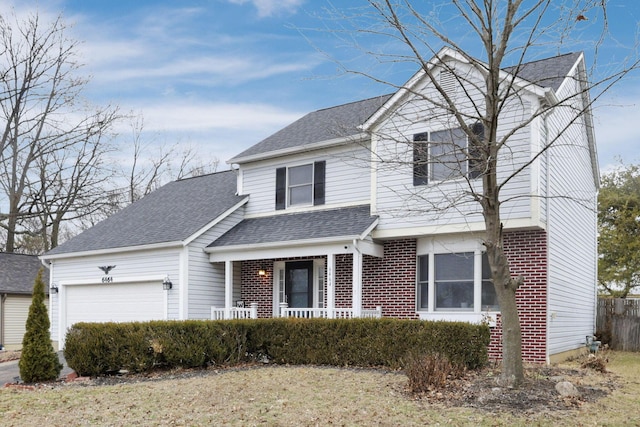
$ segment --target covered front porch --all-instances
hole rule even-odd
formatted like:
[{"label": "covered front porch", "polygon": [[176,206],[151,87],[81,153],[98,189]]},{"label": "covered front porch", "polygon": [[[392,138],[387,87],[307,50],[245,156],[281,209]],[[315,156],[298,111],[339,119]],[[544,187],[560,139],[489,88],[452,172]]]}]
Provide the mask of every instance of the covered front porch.
[{"label": "covered front porch", "polygon": [[[259,218],[244,220],[206,248],[210,262],[224,265],[224,307],[211,307],[211,319],[233,319],[267,317],[340,318],[382,317],[382,306],[363,307],[362,286],[364,256],[383,257],[383,246],[370,238],[370,233],[377,224],[377,218],[370,216],[367,206]],[[289,230],[288,235],[282,233],[283,228]],[[277,225],[286,221],[286,227]]]}]

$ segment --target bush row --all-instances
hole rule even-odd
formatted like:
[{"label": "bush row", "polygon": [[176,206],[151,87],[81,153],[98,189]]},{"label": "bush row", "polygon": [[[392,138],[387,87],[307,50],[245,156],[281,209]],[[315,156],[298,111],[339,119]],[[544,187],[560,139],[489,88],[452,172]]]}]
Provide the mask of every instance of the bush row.
[{"label": "bush row", "polygon": [[408,353],[441,353],[453,363],[474,369],[487,363],[487,348],[489,341],[489,330],[487,326],[458,322],[432,322],[413,320],[379,319],[258,319],[229,321],[156,321],[140,323],[78,323],[68,331],[64,353],[68,365],[81,375],[99,376],[122,370],[133,372],[144,372],[163,367],[201,367],[209,365],[227,365],[266,360],[280,364],[312,364],[321,365],[402,368]]}]

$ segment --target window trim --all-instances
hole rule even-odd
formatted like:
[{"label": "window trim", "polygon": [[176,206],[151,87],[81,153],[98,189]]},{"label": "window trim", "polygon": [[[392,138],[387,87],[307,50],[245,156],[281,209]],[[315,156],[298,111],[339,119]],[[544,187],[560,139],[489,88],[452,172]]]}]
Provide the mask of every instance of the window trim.
[{"label": "window trim", "polygon": [[[305,207],[321,205],[325,205],[326,161],[322,159],[321,161],[307,162],[280,167],[276,169],[275,210],[281,210],[292,208]],[[305,166],[311,166],[311,182],[292,186],[290,183],[290,169],[295,168],[304,167]],[[301,203],[291,204],[290,190],[296,187],[309,186],[311,194],[311,202],[307,203]]]},{"label": "window trim", "polygon": [[[499,306],[482,306],[482,289],[483,283],[491,280],[483,277],[483,269],[482,271],[483,258],[486,254],[485,251],[478,249],[465,250],[456,248],[456,250],[451,252],[434,250],[424,254],[418,254],[416,257],[416,309],[418,313],[435,313],[476,314],[490,312],[500,312]],[[455,254],[462,254],[464,253],[473,253],[473,305],[470,309],[456,308],[440,308],[436,307],[436,300],[435,259],[436,255]],[[423,257],[428,257],[428,281],[427,285],[428,293],[427,307],[422,307],[421,299],[420,262]]]},{"label": "window trim", "polygon": [[[464,159],[465,170],[460,176],[454,175],[446,179],[434,179],[433,175],[434,171],[433,168],[434,164],[430,160],[432,157],[432,148],[434,144],[443,143],[442,141],[432,141],[432,134],[439,132],[454,132],[458,131],[463,132],[460,126],[449,128],[420,132],[413,135],[413,186],[419,186],[455,180],[465,177],[473,180],[481,178],[482,174],[477,169],[478,160],[471,157],[473,152],[474,157],[480,148],[474,147],[471,143],[471,139],[468,135],[464,134],[466,145],[460,149],[465,150],[467,154],[465,161]],[[482,123],[478,121],[471,125],[471,129],[479,138],[484,138],[484,127]]]}]

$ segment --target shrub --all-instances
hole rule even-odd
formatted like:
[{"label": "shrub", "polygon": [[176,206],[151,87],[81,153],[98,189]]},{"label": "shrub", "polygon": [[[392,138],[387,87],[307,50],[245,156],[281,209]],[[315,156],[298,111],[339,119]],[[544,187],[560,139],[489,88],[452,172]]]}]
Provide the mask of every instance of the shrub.
[{"label": "shrub", "polygon": [[445,385],[448,378],[457,377],[462,373],[464,369],[450,361],[449,358],[439,353],[430,353],[424,354],[410,353],[405,363],[405,373],[408,378],[408,384],[412,393],[423,393],[435,389],[441,388]]},{"label": "shrub", "polygon": [[60,374],[62,367],[57,354],[54,350],[50,339],[49,330],[50,324],[46,306],[44,302],[44,284],[42,280],[42,270],[40,270],[35,280],[32,299],[26,323],[26,331],[22,343],[22,351],[19,363],[19,369],[22,380],[27,383],[56,380]]},{"label": "shrub", "polygon": [[68,332],[64,351],[69,366],[84,375],[101,375],[124,369],[134,372],[148,371],[156,367],[200,367],[212,364],[221,365],[267,360],[283,364],[312,364],[319,365],[403,368],[404,360],[409,352],[421,354],[440,353],[454,364],[474,369],[487,363],[487,346],[489,342],[489,330],[487,326],[456,322],[432,322],[391,319],[276,319],[220,321],[158,321],[142,323],[98,324],[76,324]]}]

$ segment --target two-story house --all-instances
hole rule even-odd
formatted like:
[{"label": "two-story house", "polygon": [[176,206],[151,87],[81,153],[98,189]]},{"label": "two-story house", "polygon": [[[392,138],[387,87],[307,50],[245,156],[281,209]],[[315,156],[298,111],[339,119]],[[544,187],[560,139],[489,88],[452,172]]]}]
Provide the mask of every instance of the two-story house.
[{"label": "two-story house", "polygon": [[[232,158],[233,170],[172,182],[42,256],[51,273],[51,338],[62,346],[66,329],[78,321],[118,321],[289,316],[314,317],[386,317],[479,322],[487,319],[492,327],[491,356],[500,356],[500,315],[482,242],[484,225],[479,204],[468,199],[468,186],[481,185],[472,158],[460,157],[455,150],[468,154],[469,141],[449,115],[443,112],[431,79],[421,70],[398,92],[312,112]],[[599,180],[592,123],[585,96],[572,96],[584,90],[584,57],[578,53],[549,58],[504,71],[504,79],[513,83],[515,90],[499,126],[498,136],[510,135],[501,155],[498,176],[502,178],[504,243],[514,275],[525,277],[517,296],[523,332],[524,359],[538,363],[582,347],[586,336],[594,333],[596,297],[596,197]],[[453,51],[443,50],[431,62],[431,73],[454,99],[459,99],[461,111],[474,107],[464,98],[480,96],[474,90],[481,78],[476,69]],[[534,112],[547,105],[565,104],[568,98],[572,104],[537,116]],[[483,132],[479,123],[470,123],[474,131]]]}]

